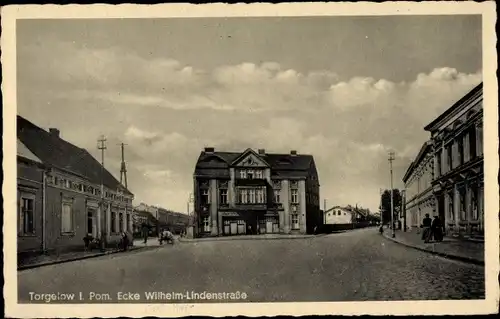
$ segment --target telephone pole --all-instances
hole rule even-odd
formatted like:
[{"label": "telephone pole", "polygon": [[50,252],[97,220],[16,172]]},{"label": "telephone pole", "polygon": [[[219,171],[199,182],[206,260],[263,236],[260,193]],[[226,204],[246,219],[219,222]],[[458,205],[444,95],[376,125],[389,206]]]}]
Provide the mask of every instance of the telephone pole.
[{"label": "telephone pole", "polygon": [[[124,188],[128,188],[127,177],[127,172],[125,160],[124,155],[124,146],[128,144],[121,143],[121,157],[122,161],[121,161],[120,180],[120,184],[124,185],[126,187]],[[124,181],[124,184],[123,183]]]},{"label": "telephone pole", "polygon": [[324,208],[323,212],[324,226],[326,223],[326,213],[327,201],[328,200],[324,199]]},{"label": "telephone pole", "polygon": [[[106,145],[106,139],[103,134],[98,140],[98,149],[101,150],[101,181],[100,202],[100,206],[101,214],[104,214],[104,229],[107,230],[107,214],[104,213],[104,180],[103,182],[104,176],[104,153],[107,148]],[[101,248],[101,250],[104,250],[106,245],[105,243],[106,237],[105,232],[102,231],[102,227],[98,227],[100,228],[99,230],[101,238],[100,242]],[[100,225],[101,216],[99,216],[99,223]]]},{"label": "telephone pole", "polygon": [[392,164],[395,159],[395,154],[394,152],[390,152],[389,155],[390,170],[391,184],[391,222],[392,234],[392,238],[395,238],[394,211],[393,192],[393,166]]}]

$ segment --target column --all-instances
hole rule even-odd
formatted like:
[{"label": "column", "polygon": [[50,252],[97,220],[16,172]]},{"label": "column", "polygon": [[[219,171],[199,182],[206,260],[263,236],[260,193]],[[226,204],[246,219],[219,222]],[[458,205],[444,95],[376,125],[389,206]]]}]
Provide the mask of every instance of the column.
[{"label": "column", "polygon": [[283,213],[283,220],[284,222],[283,227],[284,233],[290,233],[290,185],[289,180],[282,180],[281,187],[281,201],[283,205],[284,210]]},{"label": "column", "polygon": [[211,231],[211,235],[216,236],[218,233],[218,222],[217,218],[218,206],[218,189],[217,180],[215,179],[211,179],[210,182],[209,197],[210,195],[210,213]]},{"label": "column", "polygon": [[122,226],[124,232],[128,231],[127,230],[127,208],[125,206],[123,213],[122,211],[123,215]]},{"label": "column", "polygon": [[106,206],[106,222],[105,220],[106,228],[107,232],[106,233],[106,237],[108,241],[110,239],[111,231],[111,205],[110,203],[106,203],[105,208]]},{"label": "column", "polygon": [[96,228],[97,233],[97,237],[100,238],[101,236],[101,219],[102,213],[101,215],[102,205],[98,205],[97,210],[96,222],[97,222]]},{"label": "column", "polygon": [[468,162],[470,159],[470,151],[469,132],[466,132],[463,137],[464,153],[464,163]]},{"label": "column", "polygon": [[129,220],[128,227],[128,231],[132,233],[133,233],[133,220],[134,216],[133,213],[133,209],[129,208],[128,211],[129,217],[128,222]]},{"label": "column", "polygon": [[483,232],[483,234],[485,230],[484,223],[484,180],[479,181],[478,190],[478,198],[477,198],[479,225],[480,228]]},{"label": "column", "polygon": [[477,123],[476,126],[476,139],[477,155],[479,156],[483,155],[483,130],[482,123]]},{"label": "column", "polygon": [[306,215],[306,195],[305,184],[305,180],[300,180],[299,183],[298,195],[299,197],[299,207],[298,214],[299,212],[300,231],[305,234],[307,232]]}]

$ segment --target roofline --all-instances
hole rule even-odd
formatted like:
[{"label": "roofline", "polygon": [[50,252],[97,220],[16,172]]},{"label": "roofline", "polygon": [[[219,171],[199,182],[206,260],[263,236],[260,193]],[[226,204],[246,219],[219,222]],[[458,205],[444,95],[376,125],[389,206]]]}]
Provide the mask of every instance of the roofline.
[{"label": "roofline", "polygon": [[483,82],[479,84],[461,98],[445,111],[434,120],[423,128],[426,131],[431,131],[434,126],[441,121],[450,114],[461,105],[465,103],[468,100],[474,95],[480,91],[483,87]]},{"label": "roofline", "polygon": [[261,159],[266,165],[267,167],[271,167],[271,166],[261,155],[256,152],[251,148],[248,148],[239,155],[229,164],[231,167],[235,165],[243,156],[249,152]]},{"label": "roofline", "polygon": [[35,164],[41,168],[47,168],[46,164],[42,163],[44,162],[34,160],[25,156],[17,154],[17,158],[27,162]]},{"label": "roofline", "polygon": [[403,177],[403,182],[406,182],[409,176],[414,170],[415,166],[420,162],[426,152],[432,145],[430,141],[425,141],[422,145],[419,151],[419,152],[408,168],[404,176]]}]

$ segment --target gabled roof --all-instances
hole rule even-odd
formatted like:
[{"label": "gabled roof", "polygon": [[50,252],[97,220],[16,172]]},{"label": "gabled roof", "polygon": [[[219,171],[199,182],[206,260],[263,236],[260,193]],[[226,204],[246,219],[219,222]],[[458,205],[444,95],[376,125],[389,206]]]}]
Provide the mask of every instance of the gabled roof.
[{"label": "gabled roof", "polygon": [[270,166],[269,165],[266,161],[261,155],[264,155],[262,154],[258,154],[254,151],[251,149],[249,148],[246,150],[234,159],[231,163],[232,166],[236,165],[241,160],[246,156],[250,154],[251,154],[263,161],[266,166]]},{"label": "gabled roof", "polygon": [[427,142],[424,142],[419,151],[419,152],[413,162],[411,163],[402,179],[404,183],[408,180],[410,175],[419,164],[430,149],[432,144],[430,141],[425,141]]},{"label": "gabled roof", "polygon": [[37,163],[42,164],[42,161],[27,148],[18,138],[17,141],[17,156],[30,160]]},{"label": "gabled roof", "polygon": [[[101,184],[101,165],[87,150],[78,147],[48,132],[32,123],[26,119],[18,115],[17,118],[17,134],[18,138],[30,151],[46,165],[61,169],[73,173],[82,177],[95,184]],[[129,195],[133,195],[130,191],[125,188],[106,168],[103,175],[103,182],[105,186],[113,190],[120,189],[125,193]]]},{"label": "gabled roof", "polygon": [[[308,171],[313,163],[314,165],[314,160],[312,155],[296,154],[298,155],[284,154],[278,154],[266,153],[264,154],[256,154],[261,158],[267,162],[273,171]],[[206,152],[202,151],[197,161],[195,172],[197,174],[209,169],[226,169],[239,157],[246,152]]]}]

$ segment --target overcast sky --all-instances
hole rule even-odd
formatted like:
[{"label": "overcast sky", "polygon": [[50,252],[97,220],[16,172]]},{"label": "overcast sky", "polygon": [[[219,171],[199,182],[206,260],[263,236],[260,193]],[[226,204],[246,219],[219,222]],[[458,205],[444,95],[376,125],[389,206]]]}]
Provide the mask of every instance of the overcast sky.
[{"label": "overcast sky", "polygon": [[63,139],[88,149],[98,160],[97,139],[103,133],[107,138],[106,167],[119,179],[120,143],[125,142],[129,187],[136,197],[135,204],[145,202],[184,212],[189,194],[192,190],[192,176],[198,153],[207,145],[226,151],[242,151],[249,147],[264,148],[269,152],[288,152],[292,149],[314,155],[321,184],[321,203],[326,198],[328,206],[354,204],[376,210],[380,200],[379,189],[391,187],[387,154],[389,150],[395,150],[394,175],[395,187],[402,187],[401,177],[428,136],[422,128],[482,80],[481,16],[380,16],[373,17],[230,18],[71,20],[17,20],[18,113],[43,128],[58,127]]}]

